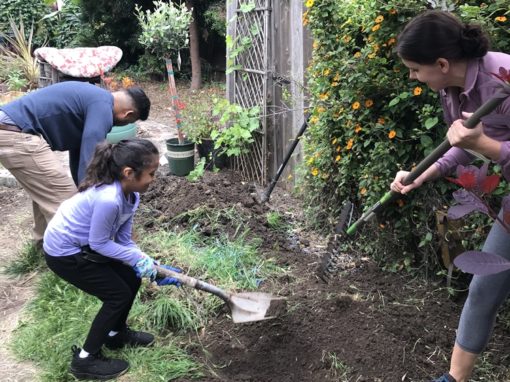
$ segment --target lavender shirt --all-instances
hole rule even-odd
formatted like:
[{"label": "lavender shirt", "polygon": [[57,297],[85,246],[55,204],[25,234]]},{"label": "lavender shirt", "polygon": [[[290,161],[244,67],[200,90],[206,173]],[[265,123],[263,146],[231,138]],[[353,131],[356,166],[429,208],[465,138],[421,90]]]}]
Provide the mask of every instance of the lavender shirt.
[{"label": "lavender shirt", "polygon": [[75,195],[61,204],[57,212],[48,225],[44,237],[44,251],[51,256],[67,256],[79,253],[82,246],[89,245],[91,249],[101,254],[121,261],[132,266],[142,257],[142,252],[131,239],[132,222],[134,214],[139,204],[139,193],[132,193],[127,201],[123,193],[120,183],[117,181],[112,184],[92,187]]},{"label": "lavender shirt", "polygon": [[[445,121],[449,126],[457,119],[462,118],[462,111],[473,112],[494,95],[497,90],[497,85],[502,82],[490,73],[499,73],[500,66],[510,70],[510,55],[497,52],[489,52],[484,57],[472,60],[468,62],[465,85],[462,93],[459,88],[448,88],[440,91]],[[500,157],[497,163],[501,165],[503,176],[510,181],[510,98],[507,98],[495,111],[482,118],[485,135],[502,142]],[[442,176],[449,175],[460,164],[464,165],[472,161],[472,156],[463,149],[454,147],[449,150],[444,156],[435,163]]]}]

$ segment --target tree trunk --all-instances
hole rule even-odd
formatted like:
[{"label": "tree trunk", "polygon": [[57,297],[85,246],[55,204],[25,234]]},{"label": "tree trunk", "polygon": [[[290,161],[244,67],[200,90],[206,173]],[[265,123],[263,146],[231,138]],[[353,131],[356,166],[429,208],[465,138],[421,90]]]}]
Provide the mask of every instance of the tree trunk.
[{"label": "tree trunk", "polygon": [[193,19],[189,27],[190,41],[190,53],[192,72],[192,76],[190,90],[196,90],[200,88],[202,84],[201,68],[200,53],[199,49],[200,47],[198,29],[198,25],[196,21],[196,13],[194,5],[195,0],[186,0],[185,4],[188,9],[192,9],[192,13]]}]

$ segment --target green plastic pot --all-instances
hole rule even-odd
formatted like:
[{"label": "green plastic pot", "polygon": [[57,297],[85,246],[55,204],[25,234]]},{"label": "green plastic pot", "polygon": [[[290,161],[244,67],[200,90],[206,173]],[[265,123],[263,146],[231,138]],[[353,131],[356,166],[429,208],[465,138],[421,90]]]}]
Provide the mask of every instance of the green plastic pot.
[{"label": "green plastic pot", "polygon": [[137,132],[137,126],[134,122],[123,126],[113,126],[110,132],[107,134],[106,139],[108,142],[113,144],[118,142],[123,139],[127,139],[135,137]]},{"label": "green plastic pot", "polygon": [[165,155],[168,161],[170,173],[177,176],[186,176],[194,169],[195,163],[194,159],[195,153],[195,143],[188,140],[185,140],[183,144],[179,144],[178,138],[173,138],[166,140],[167,153]]}]

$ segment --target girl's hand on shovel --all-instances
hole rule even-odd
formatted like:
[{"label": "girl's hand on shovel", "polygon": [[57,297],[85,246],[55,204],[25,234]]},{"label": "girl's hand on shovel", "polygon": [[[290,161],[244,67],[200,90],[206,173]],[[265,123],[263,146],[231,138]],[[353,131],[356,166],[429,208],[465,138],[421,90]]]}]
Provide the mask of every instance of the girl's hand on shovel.
[{"label": "girl's hand on shovel", "polygon": [[[181,285],[180,281],[175,278],[171,277],[166,277],[162,278],[156,278],[156,283],[158,286],[173,285],[180,287]],[[166,265],[159,265],[163,268],[168,269],[175,272],[180,273],[182,272],[182,270],[178,268],[173,267]]]},{"label": "girl's hand on shovel", "polygon": [[402,183],[407,176],[411,172],[405,171],[399,171],[396,175],[394,181],[390,185],[391,190],[398,193],[405,194],[416,188],[420,187],[423,183],[423,180],[419,177],[409,185],[405,185]]}]

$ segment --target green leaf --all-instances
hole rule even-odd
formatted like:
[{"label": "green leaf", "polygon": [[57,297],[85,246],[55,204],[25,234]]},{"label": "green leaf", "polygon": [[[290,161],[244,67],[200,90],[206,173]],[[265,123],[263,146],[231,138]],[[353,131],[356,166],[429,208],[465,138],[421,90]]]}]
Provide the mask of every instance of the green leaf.
[{"label": "green leaf", "polygon": [[432,117],[427,119],[424,124],[426,128],[428,130],[437,125],[439,121],[437,117]]}]

